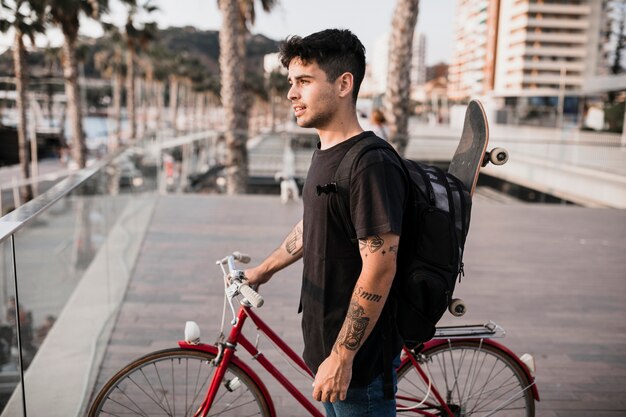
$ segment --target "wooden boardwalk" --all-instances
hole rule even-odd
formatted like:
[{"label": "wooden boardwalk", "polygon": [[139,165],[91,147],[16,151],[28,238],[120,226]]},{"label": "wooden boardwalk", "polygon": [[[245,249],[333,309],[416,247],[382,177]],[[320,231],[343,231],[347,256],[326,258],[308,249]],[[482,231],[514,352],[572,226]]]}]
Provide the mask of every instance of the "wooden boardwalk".
[{"label": "wooden boardwalk", "polygon": [[[537,406],[537,415],[548,417],[614,417],[626,415],[626,210],[588,209],[569,206],[505,205],[476,201],[465,258],[466,273],[455,294],[465,299],[469,308],[468,314],[460,319],[445,317],[444,324],[464,324],[494,320],[508,330],[504,343],[518,354],[529,352],[536,357],[538,387],[542,400]],[[230,197],[187,195],[161,197],[149,227],[103,363],[98,385],[131,359],[158,348],[173,347],[182,336],[185,320],[196,320],[200,325],[204,342],[213,342],[217,336],[223,301],[221,279],[215,260],[235,250],[247,252],[257,261],[273,250],[301,216],[302,208],[299,202],[281,206],[278,196],[252,196]],[[302,348],[298,310],[301,264],[297,263],[277,276],[261,290],[267,302],[258,313],[299,352]],[[299,406],[276,384],[268,383],[280,416],[306,416]],[[306,392],[310,391],[310,383],[285,364],[286,374]],[[280,364],[282,360],[274,353],[270,343],[261,339],[260,345],[265,354]]]}]

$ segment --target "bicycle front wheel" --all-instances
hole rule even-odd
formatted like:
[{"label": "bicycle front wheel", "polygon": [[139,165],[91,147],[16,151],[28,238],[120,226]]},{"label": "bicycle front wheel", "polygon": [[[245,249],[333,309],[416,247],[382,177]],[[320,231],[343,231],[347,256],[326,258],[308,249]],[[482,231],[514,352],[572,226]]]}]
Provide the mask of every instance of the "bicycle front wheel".
[{"label": "bicycle front wheel", "polygon": [[[131,363],[111,378],[99,392],[89,411],[88,417],[105,416],[119,416],[182,417],[193,416],[202,403],[216,368],[210,363],[216,356],[209,353],[176,348],[151,353]],[[240,417],[245,416],[270,416],[269,406],[260,389],[248,374],[231,362],[228,368],[208,416]]]},{"label": "bicycle front wheel", "polygon": [[435,399],[434,390],[439,393],[455,417],[484,416],[511,417],[533,417],[535,413],[535,405],[529,380],[526,374],[515,360],[509,354],[493,346],[476,340],[452,340],[421,352],[418,356],[418,362],[431,381],[431,387],[422,379],[411,362],[405,363],[398,371],[398,390],[397,394],[398,412],[425,413],[446,416],[444,409]]}]

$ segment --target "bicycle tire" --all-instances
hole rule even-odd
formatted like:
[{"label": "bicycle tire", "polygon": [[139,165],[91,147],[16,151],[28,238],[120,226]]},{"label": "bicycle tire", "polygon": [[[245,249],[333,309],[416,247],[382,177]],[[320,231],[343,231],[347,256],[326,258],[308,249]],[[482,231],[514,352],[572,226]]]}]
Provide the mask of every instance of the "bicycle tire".
[{"label": "bicycle tire", "polygon": [[[431,379],[432,384],[443,398],[455,417],[486,416],[509,417],[535,417],[535,404],[529,379],[517,361],[508,354],[495,346],[478,341],[458,339],[446,342],[427,349],[419,353],[418,360],[422,368]],[[447,415],[431,394],[427,395],[428,387],[409,360],[398,369],[398,413],[405,411],[400,407],[415,407],[426,397],[426,402],[419,407],[420,411],[442,416]]]},{"label": "bicycle tire", "polygon": [[[99,392],[89,411],[88,417],[113,416],[187,417],[193,416],[202,403],[216,368],[209,364],[216,356],[206,352],[175,348],[153,352],[129,364],[110,379]],[[250,376],[235,364],[230,363],[208,416],[240,417],[245,416],[270,417],[270,407],[258,386]]]}]

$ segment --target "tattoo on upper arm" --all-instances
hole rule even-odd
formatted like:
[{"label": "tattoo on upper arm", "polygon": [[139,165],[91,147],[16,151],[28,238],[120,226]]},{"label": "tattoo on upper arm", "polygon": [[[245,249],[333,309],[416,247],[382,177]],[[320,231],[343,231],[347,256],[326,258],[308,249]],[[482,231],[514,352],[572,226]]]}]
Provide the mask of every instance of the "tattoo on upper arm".
[{"label": "tattoo on upper arm", "polygon": [[370,253],[374,253],[382,248],[384,244],[384,239],[377,235],[373,236],[374,237],[359,240],[360,250],[362,252],[368,249]]},{"label": "tattoo on upper arm", "polygon": [[293,256],[297,255],[301,252],[302,248],[302,230],[300,226],[296,226],[291,233],[287,238],[285,242],[285,248],[287,252]]},{"label": "tattoo on upper arm", "polygon": [[360,346],[364,336],[370,320],[368,317],[365,317],[365,310],[358,302],[358,298],[352,298],[348,310],[346,318],[338,336],[337,340],[333,349],[337,352],[337,346],[342,345],[351,350],[357,350]]},{"label": "tattoo on upper arm", "polygon": [[388,252],[394,254],[397,258],[398,250],[398,245],[392,245],[387,249],[383,248],[384,246],[385,240],[379,236],[377,235],[370,238],[359,239],[359,244],[360,250],[366,258],[368,255],[368,253],[374,253],[382,249],[381,254],[385,256]]}]

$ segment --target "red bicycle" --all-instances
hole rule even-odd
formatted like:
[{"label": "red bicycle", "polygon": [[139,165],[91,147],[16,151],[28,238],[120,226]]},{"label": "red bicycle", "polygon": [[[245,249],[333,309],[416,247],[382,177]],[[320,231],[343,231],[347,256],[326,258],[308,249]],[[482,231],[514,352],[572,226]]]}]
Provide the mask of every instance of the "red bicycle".
[{"label": "red bicycle", "polygon": [[[243,326],[248,319],[306,375],[313,379],[313,375],[304,362],[252,309],[263,304],[261,296],[245,282],[244,272],[235,268],[235,261],[248,262],[250,258],[237,252],[217,262],[224,272],[225,296],[234,315],[228,338],[222,332],[215,346],[202,343],[198,341],[199,330],[194,322],[188,322],[185,331],[185,341],[178,341],[179,347],[150,353],[129,364],[110,379],[99,392],[89,411],[89,416],[191,416],[195,417],[218,416],[277,416],[271,396],[262,380],[235,352],[238,345],[243,348],[281,384],[312,416],[324,417],[307,396],[298,390],[257,348],[243,333]],[[535,416],[535,403],[539,398],[534,378],[534,361],[528,353],[520,358],[492,338],[504,336],[504,330],[494,322],[481,325],[440,327],[432,340],[414,350],[404,349],[398,370],[397,412],[409,415],[434,416]],[[237,312],[232,301],[238,298],[242,302]]]}]

